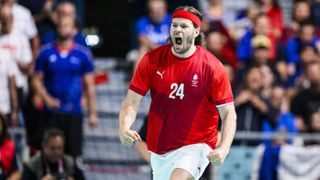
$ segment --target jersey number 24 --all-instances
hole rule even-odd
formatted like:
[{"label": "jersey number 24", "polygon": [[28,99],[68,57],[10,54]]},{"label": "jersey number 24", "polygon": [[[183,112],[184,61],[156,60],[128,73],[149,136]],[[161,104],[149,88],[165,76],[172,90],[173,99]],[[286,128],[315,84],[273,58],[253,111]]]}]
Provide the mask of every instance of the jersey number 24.
[{"label": "jersey number 24", "polygon": [[180,97],[180,99],[183,99],[184,95],[184,85],[182,82],[180,85],[176,83],[172,83],[170,87],[171,90],[172,88],[171,94],[170,92],[169,98],[174,99],[176,99],[176,97]]}]

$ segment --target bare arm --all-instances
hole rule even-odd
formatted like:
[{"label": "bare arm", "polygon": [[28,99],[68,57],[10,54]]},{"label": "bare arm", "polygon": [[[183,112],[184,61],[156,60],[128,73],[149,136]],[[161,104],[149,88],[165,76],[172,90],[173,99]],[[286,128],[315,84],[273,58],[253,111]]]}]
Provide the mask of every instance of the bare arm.
[{"label": "bare arm", "polygon": [[43,74],[39,73],[35,73],[33,76],[32,81],[33,86],[35,89],[36,94],[40,95],[41,98],[44,99],[45,102],[49,108],[58,108],[60,107],[60,103],[59,100],[56,99],[51,96],[47,91],[43,85]]},{"label": "bare arm", "polygon": [[95,91],[94,76],[91,72],[90,74],[86,74],[84,77],[84,81],[86,89],[87,96],[85,97],[88,97],[89,116],[89,125],[92,127],[96,126],[98,121],[97,119],[96,110],[96,100]]},{"label": "bare arm", "polygon": [[208,157],[213,164],[218,165],[223,163],[228,153],[232,143],[235,134],[236,128],[236,114],[234,104],[228,104],[217,108],[219,112],[222,121],[221,132],[221,141],[219,145],[216,149],[209,153]]},{"label": "bare arm", "polygon": [[219,113],[222,121],[221,132],[221,142],[219,147],[223,148],[224,149],[229,150],[233,140],[235,134],[236,128],[236,115],[235,108],[233,104],[229,104],[218,108]]},{"label": "bare arm", "polygon": [[119,133],[120,141],[126,146],[130,147],[133,143],[133,142],[138,140],[141,141],[141,139],[139,135],[136,131],[130,130],[136,118],[138,108],[143,98],[144,97],[140,95],[130,90],[129,90],[127,95],[121,107],[121,108],[119,116]]},{"label": "bare arm", "polygon": [[30,69],[29,67],[29,71],[32,71],[33,70],[32,66],[34,65],[37,55],[38,56],[40,44],[40,40],[37,34],[35,37],[34,35],[34,37],[30,39],[30,42],[32,54],[32,64]]},{"label": "bare arm", "polygon": [[11,120],[13,125],[18,125],[18,120],[19,104],[17,90],[16,86],[15,77],[13,77],[15,76],[9,77],[10,94],[12,102],[12,107]]}]

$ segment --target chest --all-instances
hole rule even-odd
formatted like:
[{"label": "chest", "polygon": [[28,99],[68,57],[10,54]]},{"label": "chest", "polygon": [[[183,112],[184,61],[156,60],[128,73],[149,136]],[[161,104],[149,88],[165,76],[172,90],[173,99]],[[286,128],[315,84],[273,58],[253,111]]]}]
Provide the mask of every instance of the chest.
[{"label": "chest", "polygon": [[205,69],[201,66],[190,63],[176,63],[166,67],[158,68],[153,72],[152,85],[153,89],[157,92],[159,92],[164,95],[171,99],[184,99],[190,97],[201,97],[205,95],[209,92],[210,86],[212,81],[211,80],[210,73]]},{"label": "chest", "polygon": [[46,56],[46,61],[45,67],[47,72],[56,73],[78,73],[82,72],[83,62],[82,64],[81,57],[73,56],[72,54],[66,55],[55,53],[53,53]]}]

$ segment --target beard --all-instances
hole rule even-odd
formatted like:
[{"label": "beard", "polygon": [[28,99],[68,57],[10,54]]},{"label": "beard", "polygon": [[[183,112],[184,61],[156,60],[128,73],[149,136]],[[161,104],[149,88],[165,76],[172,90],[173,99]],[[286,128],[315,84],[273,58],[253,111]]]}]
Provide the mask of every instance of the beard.
[{"label": "beard", "polygon": [[178,44],[175,38],[171,37],[170,38],[171,42],[173,46],[173,49],[176,53],[181,54],[185,54],[190,48],[194,43],[194,39],[193,36],[188,36],[185,38],[181,38],[181,44]]}]

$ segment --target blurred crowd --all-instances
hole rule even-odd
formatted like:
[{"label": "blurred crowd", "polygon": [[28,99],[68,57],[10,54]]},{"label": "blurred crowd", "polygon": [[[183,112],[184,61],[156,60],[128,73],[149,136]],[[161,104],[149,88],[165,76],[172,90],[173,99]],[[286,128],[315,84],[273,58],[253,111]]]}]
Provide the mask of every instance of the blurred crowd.
[{"label": "blurred crowd", "polygon": [[[238,131],[299,133],[320,133],[320,65],[319,52],[320,48],[319,29],[320,0],[296,0],[288,1],[284,3],[291,3],[289,18],[285,19],[285,10],[277,0],[262,0],[242,1],[246,8],[231,9],[230,1],[224,0],[200,0],[175,2],[162,0],[146,0],[145,5],[146,9],[144,14],[136,19],[133,28],[133,49],[128,54],[127,59],[138,63],[140,58],[148,51],[166,43],[170,28],[170,14],[175,7],[181,5],[191,5],[196,7],[201,11],[203,16],[201,30],[205,36],[206,48],[221,60],[224,65],[233,87],[234,96],[238,119],[237,127]],[[238,144],[256,145],[261,142],[234,141]],[[276,140],[277,144],[284,144],[289,142]]]}]

